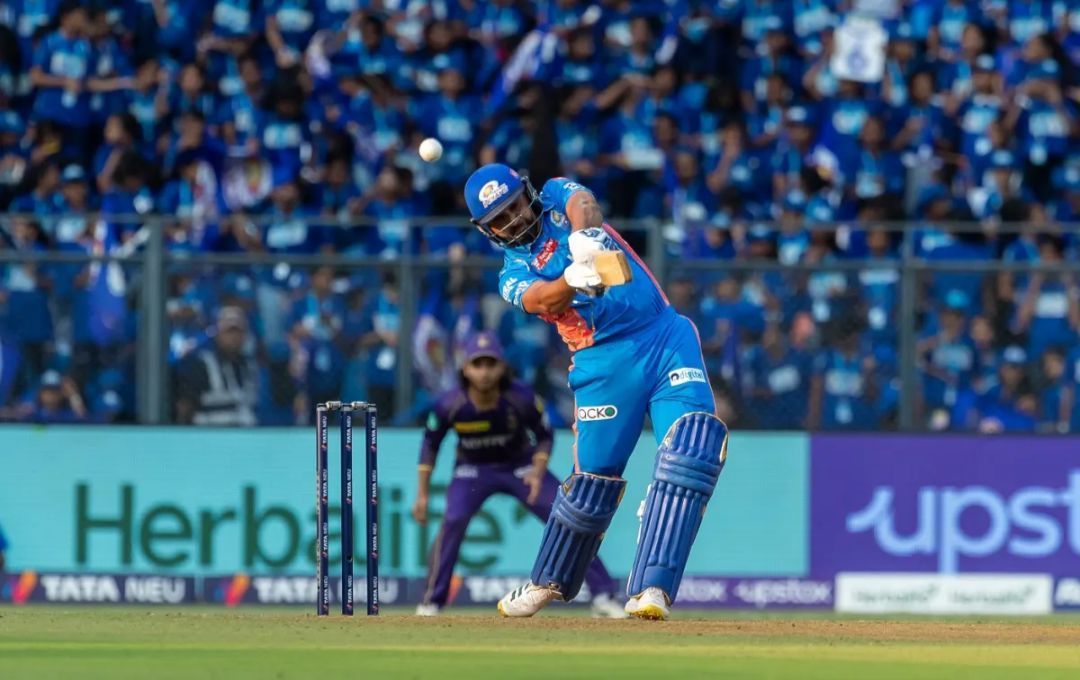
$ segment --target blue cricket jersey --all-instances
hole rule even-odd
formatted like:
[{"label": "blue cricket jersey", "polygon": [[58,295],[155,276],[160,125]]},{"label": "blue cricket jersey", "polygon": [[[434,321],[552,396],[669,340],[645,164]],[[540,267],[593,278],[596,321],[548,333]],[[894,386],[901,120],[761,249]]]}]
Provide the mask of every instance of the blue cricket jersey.
[{"label": "blue cricket jersey", "polygon": [[[559,314],[539,315],[546,321],[554,325],[571,351],[576,351],[615,337],[620,337],[647,326],[659,317],[668,306],[667,299],[649,270],[632,249],[610,225],[604,224],[608,248],[623,251],[627,256],[634,280],[624,285],[608,288],[603,296],[593,298],[581,293],[575,294],[570,308]],[[536,282],[556,280],[571,262],[568,240],[572,228],[566,214],[566,203],[574,193],[588,189],[565,178],[554,178],[546,182],[540,194],[542,209],[540,234],[531,245],[505,249],[504,263],[499,279],[500,292],[507,301],[521,309],[524,292]]]}]

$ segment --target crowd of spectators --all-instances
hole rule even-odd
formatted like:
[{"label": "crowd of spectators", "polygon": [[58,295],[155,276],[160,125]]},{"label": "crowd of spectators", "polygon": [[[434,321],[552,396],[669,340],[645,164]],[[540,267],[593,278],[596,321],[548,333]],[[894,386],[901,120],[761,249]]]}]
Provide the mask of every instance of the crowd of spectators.
[{"label": "crowd of spectators", "polygon": [[[554,0],[534,3],[511,0],[128,0],[124,2],[0,0],[0,207],[7,210],[0,247],[16,254],[0,263],[0,417],[31,420],[132,420],[140,273],[133,264],[20,261],[17,253],[139,253],[152,214],[169,253],[333,254],[391,265],[337,268],[266,266],[230,269],[173,264],[168,271],[168,352],[180,421],[289,424],[306,419],[311,401],[344,393],[393,404],[401,333],[412,337],[419,399],[397,422],[409,422],[452,376],[455,342],[476,327],[498,327],[518,372],[553,400],[564,399],[566,355],[542,323],[493,302],[491,275],[438,268],[417,280],[416,328],[402,328],[401,289],[391,262],[403,253],[460,258],[496,254],[489,243],[461,225],[460,185],[476,164],[500,159],[539,178],[568,174],[595,190],[615,226],[652,219],[671,261],[729,262],[732,268],[671,268],[670,297],[698,323],[727,416],[743,426],[872,429],[896,424],[902,370],[897,342],[899,277],[888,265],[901,255],[963,263],[1070,261],[1080,244],[1067,226],[1080,212],[1077,67],[1080,63],[1080,4],[1071,0]],[[918,281],[918,424],[944,428],[1079,430],[1076,283],[1057,271],[1037,274],[933,274]],[[872,18],[885,32],[883,75],[868,83],[845,78],[836,61],[845,21]],[[247,400],[244,414],[201,413],[198,399]],[[439,163],[420,163],[415,147],[426,135],[440,138],[446,151]],[[742,265],[757,260],[816,267],[814,273],[757,272]],[[910,225],[901,232],[874,231],[868,225],[899,220]],[[866,268],[828,268],[830,262],[866,262]],[[1022,234],[999,228],[1005,222],[1028,224]]]}]

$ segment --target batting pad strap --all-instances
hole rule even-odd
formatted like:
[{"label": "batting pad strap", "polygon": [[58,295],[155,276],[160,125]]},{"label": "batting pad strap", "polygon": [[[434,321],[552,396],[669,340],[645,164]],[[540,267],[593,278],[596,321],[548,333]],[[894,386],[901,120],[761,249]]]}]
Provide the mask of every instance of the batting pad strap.
[{"label": "batting pad strap", "polygon": [[586,572],[596,555],[603,537],[621,500],[626,483],[623,479],[581,473],[571,475],[560,488],[554,501],[531,577],[532,582],[538,585],[556,587],[564,600],[571,600],[579,593]]},{"label": "batting pad strap", "polygon": [[708,413],[690,413],[681,417],[671,426],[660,447],[654,472],[654,480],[649,489],[641,519],[637,552],[628,585],[627,594],[632,597],[649,587],[659,587],[674,600],[707,503],[714,490],[726,458],[727,427],[721,420]]}]

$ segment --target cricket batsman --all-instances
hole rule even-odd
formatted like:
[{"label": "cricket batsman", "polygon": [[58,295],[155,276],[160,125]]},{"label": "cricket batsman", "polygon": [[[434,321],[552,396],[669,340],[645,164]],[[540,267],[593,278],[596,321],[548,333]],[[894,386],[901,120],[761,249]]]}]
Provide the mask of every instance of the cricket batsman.
[{"label": "cricket batsman", "polygon": [[[497,336],[487,330],[469,337],[465,344],[465,354],[460,376],[462,385],[441,395],[429,416],[421,449],[417,497],[413,509],[414,518],[423,525],[427,521],[430,477],[441,444],[451,428],[457,433],[458,445],[453,478],[447,491],[445,515],[431,552],[426,591],[416,613],[421,616],[436,616],[447,603],[452,573],[470,520],[489,497],[500,492],[515,497],[543,522],[548,521],[559,485],[558,479],[547,469],[554,436],[541,402],[528,386],[512,378]],[[621,605],[616,600],[616,584],[598,558],[592,560],[585,574],[592,597],[592,616],[600,618],[626,618]]]},{"label": "cricket batsman", "polygon": [[488,164],[469,176],[463,193],[476,228],[506,250],[499,291],[507,301],[553,324],[573,354],[569,379],[576,401],[574,470],[558,490],[529,582],[505,596],[497,605],[502,616],[530,617],[553,600],[570,601],[577,595],[627,485],[621,475],[643,429],[646,412],[651,416],[659,447],[652,479],[643,504],[636,555],[628,583],[626,613],[644,619],[666,619],[677,594],[688,556],[726,458],[728,428],[717,416],[695,326],[671,307],[651,272],[604,218],[591,191],[565,178],[550,179],[538,194],[529,181],[503,164]]}]

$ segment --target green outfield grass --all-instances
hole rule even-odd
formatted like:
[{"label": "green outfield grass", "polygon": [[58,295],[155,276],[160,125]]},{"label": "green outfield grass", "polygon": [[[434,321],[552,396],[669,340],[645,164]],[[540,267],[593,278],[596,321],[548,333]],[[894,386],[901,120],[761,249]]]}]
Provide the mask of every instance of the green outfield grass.
[{"label": "green outfield grass", "polygon": [[253,609],[70,607],[0,607],[0,678],[313,678],[328,672],[338,677],[403,678],[471,678],[656,677],[674,680],[702,677],[887,678],[1019,677],[1080,678],[1080,619],[1073,617],[1026,619],[859,619],[827,615],[685,612],[672,622],[593,621],[566,610],[527,620],[500,620],[486,611],[469,611],[434,619],[418,619],[393,610],[377,618],[332,616],[321,620],[306,611]]}]

